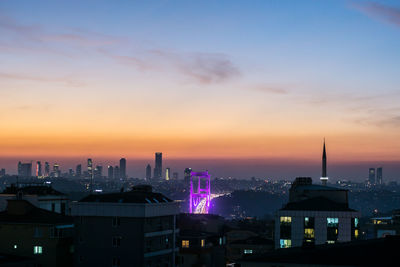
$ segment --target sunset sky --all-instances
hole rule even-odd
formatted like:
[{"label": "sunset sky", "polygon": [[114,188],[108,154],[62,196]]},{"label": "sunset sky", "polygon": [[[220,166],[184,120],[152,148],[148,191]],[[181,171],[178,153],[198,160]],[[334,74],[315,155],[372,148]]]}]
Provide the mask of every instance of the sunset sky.
[{"label": "sunset sky", "polygon": [[[328,161],[333,164],[395,164],[400,158],[400,4],[396,1],[160,1],[0,1],[0,167],[15,169],[16,159],[57,161],[87,158],[117,159],[122,156],[132,160],[153,162],[153,152],[162,151],[170,160],[219,159],[225,167],[238,161],[259,162],[267,161],[298,166],[307,162],[312,172],[320,167],[323,137],[328,141]],[[263,169],[260,162],[259,170],[249,176],[273,173],[278,176],[278,170]],[[218,175],[232,175],[221,168],[215,167]],[[400,169],[393,168],[389,174],[396,179]],[[144,166],[137,164],[136,168],[144,173]],[[368,174],[360,168],[359,178]]]}]

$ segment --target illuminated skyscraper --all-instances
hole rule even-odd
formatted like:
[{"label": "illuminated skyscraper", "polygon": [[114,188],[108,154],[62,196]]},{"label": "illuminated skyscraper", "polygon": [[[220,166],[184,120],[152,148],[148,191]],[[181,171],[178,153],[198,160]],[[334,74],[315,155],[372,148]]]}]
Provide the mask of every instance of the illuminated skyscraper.
[{"label": "illuminated skyscraper", "polygon": [[80,178],[82,174],[82,165],[80,164],[79,163],[76,167],[76,177]]},{"label": "illuminated skyscraper", "polygon": [[114,177],[114,173],[113,166],[108,166],[108,179],[113,179]]},{"label": "illuminated skyscraper", "polygon": [[152,170],[150,164],[148,164],[146,168],[146,180],[149,181],[150,181],[151,177]]},{"label": "illuminated skyscraper", "polygon": [[54,163],[53,168],[53,177],[60,177],[61,175],[61,171],[59,165],[60,164]]},{"label": "illuminated skyscraper", "polygon": [[154,174],[154,178],[159,179],[163,178],[162,177],[162,153],[158,152],[156,153],[155,154],[155,163]]},{"label": "illuminated skyscraper", "polygon": [[327,171],[327,160],[326,151],[325,138],[324,140],[323,148],[322,163],[322,175],[320,179],[322,185],[326,185],[328,180]]},{"label": "illuminated skyscraper", "polygon": [[49,162],[45,162],[45,166],[44,177],[49,177],[50,175],[50,167]]},{"label": "illuminated skyscraper", "polygon": [[376,178],[375,168],[369,168],[369,174],[368,183],[372,185],[376,184],[375,183],[375,176]]},{"label": "illuminated skyscraper", "polygon": [[121,179],[125,179],[127,178],[126,173],[126,160],[125,158],[121,158],[119,163],[120,165],[119,169],[120,173],[120,177]]},{"label": "illuminated skyscraper", "polygon": [[87,161],[87,169],[89,178],[92,178],[93,176],[93,163],[91,158],[90,157]]},{"label": "illuminated skyscraper", "polygon": [[36,177],[38,178],[42,178],[42,166],[40,161],[37,161],[36,166]]},{"label": "illuminated skyscraper", "polygon": [[380,167],[378,169],[377,167],[376,176],[376,180],[377,184],[382,185],[383,183],[383,172],[382,174],[383,169],[384,168]]},{"label": "illuminated skyscraper", "polygon": [[170,174],[170,168],[166,168],[165,179],[165,180],[169,181],[167,180],[170,180],[170,176],[171,172]]}]

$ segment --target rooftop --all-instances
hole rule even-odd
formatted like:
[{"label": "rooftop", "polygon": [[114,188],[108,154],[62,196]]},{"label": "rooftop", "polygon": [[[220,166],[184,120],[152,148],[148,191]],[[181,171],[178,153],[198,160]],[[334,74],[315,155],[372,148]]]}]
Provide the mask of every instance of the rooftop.
[{"label": "rooftop", "polygon": [[134,203],[147,204],[168,203],[173,201],[160,193],[156,193],[152,192],[151,186],[143,185],[139,185],[134,187],[133,187],[131,191],[114,193],[100,194],[93,194],[86,197],[80,200],[79,202],[94,202],[115,203]]},{"label": "rooftop", "polygon": [[290,202],[285,205],[281,210],[296,210],[317,211],[357,211],[348,207],[347,204],[340,203],[336,202],[324,197],[313,197],[315,198],[311,198],[296,202]]},{"label": "rooftop", "polygon": [[72,224],[73,222],[72,217],[63,215],[43,209],[37,207],[25,200],[18,200],[14,199],[12,200],[8,200],[8,205],[6,210],[0,213],[0,223],[7,223],[14,224],[12,223],[21,224],[44,224],[48,225],[59,224]]},{"label": "rooftop", "polygon": [[64,194],[54,189],[50,186],[42,185],[31,185],[20,187],[18,187],[13,184],[11,186],[6,188],[2,193],[3,194],[17,194],[18,192],[22,192],[23,194],[30,195],[37,195],[39,196],[52,195],[62,196],[66,194]]}]

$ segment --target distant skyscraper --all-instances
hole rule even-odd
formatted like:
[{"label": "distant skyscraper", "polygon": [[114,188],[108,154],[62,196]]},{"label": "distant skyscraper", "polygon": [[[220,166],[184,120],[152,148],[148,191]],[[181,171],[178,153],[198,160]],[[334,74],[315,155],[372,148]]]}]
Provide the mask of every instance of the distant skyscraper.
[{"label": "distant skyscraper", "polygon": [[114,177],[114,171],[113,166],[108,166],[108,179],[113,179]]},{"label": "distant skyscraper", "polygon": [[73,177],[73,169],[71,168],[69,168],[68,176],[71,177]]},{"label": "distant skyscraper", "polygon": [[120,178],[125,179],[127,178],[126,173],[126,160],[125,158],[121,158],[119,162],[120,166],[119,168],[120,174]]},{"label": "distant skyscraper", "polygon": [[89,177],[90,178],[94,177],[93,176],[93,163],[91,158],[90,157],[87,161],[87,169]]},{"label": "distant skyscraper", "polygon": [[114,169],[114,179],[120,179],[120,173],[119,166],[115,166]]},{"label": "distant skyscraper", "polygon": [[171,175],[169,166],[167,169],[166,167],[165,180],[169,181],[167,180],[170,180],[170,175]]},{"label": "distant skyscraper", "polygon": [[41,178],[42,176],[42,166],[40,161],[37,161],[36,166],[36,176],[37,178]]},{"label": "distant skyscraper", "polygon": [[190,168],[186,168],[184,171],[184,181],[185,185],[189,185],[190,181],[191,173],[192,169]]},{"label": "distant skyscraper", "polygon": [[326,185],[328,180],[327,171],[327,160],[326,151],[325,138],[324,141],[323,147],[322,164],[322,175],[320,179],[322,184],[322,185]]},{"label": "distant skyscraper", "polygon": [[371,183],[371,185],[375,184],[375,168],[369,168],[369,176],[368,181],[370,185]]},{"label": "distant skyscraper", "polygon": [[151,177],[152,170],[150,164],[148,164],[146,168],[146,180],[149,181],[150,181]]},{"label": "distant skyscraper", "polygon": [[162,153],[158,152],[156,153],[155,154],[155,163],[154,174],[154,178],[159,179],[163,178],[162,177]]},{"label": "distant skyscraper", "polygon": [[80,178],[82,174],[82,165],[80,164],[79,163],[76,167],[76,174],[75,172],[76,176],[76,177]]},{"label": "distant skyscraper", "polygon": [[172,174],[174,180],[178,180],[179,174],[178,172],[173,172],[173,176]]},{"label": "distant skyscraper", "polygon": [[0,171],[0,177],[2,177],[6,175],[6,171],[5,168],[2,168]]},{"label": "distant skyscraper", "polygon": [[382,185],[383,183],[383,175],[382,171],[383,171],[382,169],[384,168],[380,167],[378,169],[377,167],[376,176],[376,180],[377,184]]},{"label": "distant skyscraper", "polygon": [[59,165],[60,164],[54,163],[53,168],[53,177],[61,177],[61,171]]},{"label": "distant skyscraper", "polygon": [[44,175],[45,177],[49,177],[50,175],[50,166],[49,162],[45,162],[45,170]]},{"label": "distant skyscraper", "polygon": [[19,162],[18,165],[18,176],[27,178],[32,176],[32,163],[23,163]]},{"label": "distant skyscraper", "polygon": [[99,178],[103,177],[102,176],[102,167],[103,166],[97,165],[94,171],[94,177]]}]

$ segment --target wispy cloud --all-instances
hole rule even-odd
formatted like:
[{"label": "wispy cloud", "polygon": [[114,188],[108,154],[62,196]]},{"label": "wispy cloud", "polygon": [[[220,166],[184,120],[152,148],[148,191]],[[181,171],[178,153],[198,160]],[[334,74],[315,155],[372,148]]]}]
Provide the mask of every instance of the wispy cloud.
[{"label": "wispy cloud", "polygon": [[61,77],[57,78],[47,77],[42,77],[24,74],[18,73],[8,73],[0,72],[0,78],[3,79],[7,79],[23,81],[45,82],[48,82],[63,83],[69,86],[76,87],[80,87],[85,85],[85,83],[76,79],[69,77]]},{"label": "wispy cloud", "polygon": [[283,86],[273,85],[263,84],[265,85],[260,85],[252,86],[251,89],[262,92],[272,94],[279,94],[284,95],[289,93],[289,90]]},{"label": "wispy cloud", "polygon": [[400,7],[396,7],[390,6],[375,2],[366,2],[354,1],[356,2],[351,2],[351,6],[357,10],[371,17],[371,18],[378,19],[397,26],[400,27]]}]

